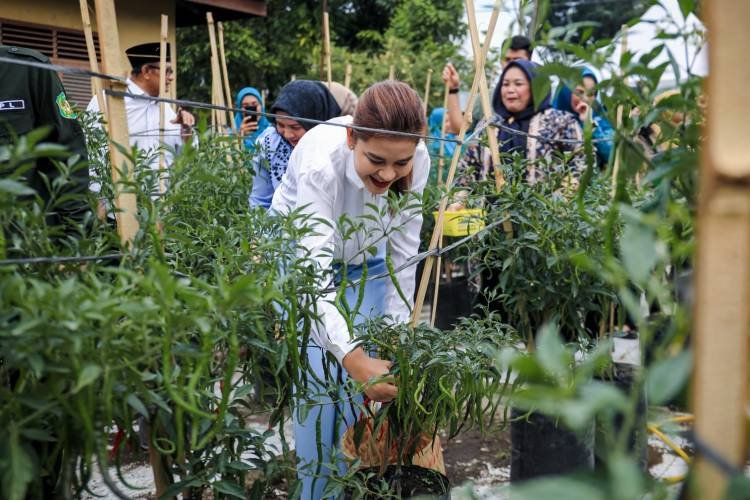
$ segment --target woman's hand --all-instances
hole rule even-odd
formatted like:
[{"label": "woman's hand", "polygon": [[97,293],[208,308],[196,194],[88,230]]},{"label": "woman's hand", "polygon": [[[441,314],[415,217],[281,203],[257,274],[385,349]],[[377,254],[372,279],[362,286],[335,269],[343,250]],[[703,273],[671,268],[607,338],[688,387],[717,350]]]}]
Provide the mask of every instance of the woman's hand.
[{"label": "woman's hand", "polygon": [[447,63],[444,68],[442,72],[442,79],[444,83],[448,84],[450,89],[459,88],[460,86],[460,81],[459,76],[456,69],[451,63]]},{"label": "woman's hand", "polygon": [[258,130],[258,125],[257,121],[253,120],[251,116],[246,116],[242,121],[240,127],[240,135],[244,137],[249,135]]},{"label": "woman's hand", "polygon": [[378,402],[387,402],[393,400],[397,394],[397,388],[392,379],[387,381],[378,382],[373,384],[372,380],[384,377],[389,374],[393,362],[370,357],[360,348],[356,348],[347,354],[341,362],[351,378],[360,383],[366,384],[364,391],[367,396],[372,400]]}]

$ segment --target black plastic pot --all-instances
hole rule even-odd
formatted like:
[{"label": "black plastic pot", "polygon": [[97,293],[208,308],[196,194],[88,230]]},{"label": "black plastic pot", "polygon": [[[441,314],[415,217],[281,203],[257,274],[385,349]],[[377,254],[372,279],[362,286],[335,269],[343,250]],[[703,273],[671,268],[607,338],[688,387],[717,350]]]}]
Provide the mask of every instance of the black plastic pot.
[{"label": "black plastic pot", "polygon": [[449,282],[445,281],[441,282],[438,300],[438,308],[435,320],[435,326],[440,329],[445,330],[450,329],[459,322],[461,318],[470,316],[473,310],[475,295],[470,289],[469,283],[467,277],[458,277]]},{"label": "black plastic pot", "polygon": [[[627,439],[627,451],[632,455],[638,456],[641,469],[645,471],[648,466],[647,402],[645,389],[638,395],[638,402],[636,410],[636,419]],[[599,380],[612,383],[620,390],[627,394],[631,394],[636,373],[639,367],[633,365],[618,363],[614,363],[612,371],[606,374],[598,376]],[[595,445],[596,453],[595,465],[598,470],[605,465],[600,458],[606,455],[606,441],[604,433],[611,432],[619,433],[624,423],[624,415],[620,411],[614,416],[614,429],[608,429],[603,425],[596,425],[596,441]]]},{"label": "black plastic pot", "polygon": [[[399,472],[397,465],[389,465],[382,477],[378,477],[380,467],[361,468],[355,475],[363,484],[362,491],[353,486],[346,489],[343,495],[343,499],[348,500],[358,499],[367,500],[376,500],[382,498],[381,494],[374,493],[382,490],[386,483],[391,494],[395,494],[400,486],[401,493],[400,497],[405,499],[417,497],[423,499],[450,500],[450,482],[446,476],[434,470],[412,465],[402,465]],[[363,496],[362,492],[366,490],[372,492]]]},{"label": "black plastic pot", "polygon": [[577,434],[564,427],[557,421],[537,413],[531,413],[527,418],[523,418],[526,412],[513,408],[511,412],[512,419],[511,426],[511,483],[548,475],[564,474],[583,469],[594,469],[594,421],[588,430],[582,435]]}]

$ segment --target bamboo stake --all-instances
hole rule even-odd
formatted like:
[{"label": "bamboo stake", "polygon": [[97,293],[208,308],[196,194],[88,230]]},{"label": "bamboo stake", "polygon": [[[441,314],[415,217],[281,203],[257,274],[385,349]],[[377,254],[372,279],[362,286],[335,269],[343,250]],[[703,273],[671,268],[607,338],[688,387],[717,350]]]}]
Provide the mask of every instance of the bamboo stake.
[{"label": "bamboo stake", "polygon": [[329,15],[327,11],[323,11],[323,41],[324,59],[326,71],[327,84],[330,89],[332,79],[331,54],[330,38]]},{"label": "bamboo stake", "polygon": [[[500,162],[499,147],[497,136],[495,132],[488,131],[487,135],[491,158],[493,166],[496,192],[500,192],[505,184],[505,181]],[[479,43],[479,32],[475,14],[473,0],[467,0],[467,5],[469,25],[474,56],[476,58],[482,49]],[[480,88],[481,103],[482,105],[484,118],[488,120],[492,119],[494,113],[491,106],[486,78],[486,73],[483,71],[481,75]],[[507,238],[512,238],[512,223],[507,219],[502,225]],[[497,16],[495,19],[491,19],[489,23],[497,23]]]},{"label": "bamboo stake", "polygon": [[[122,243],[127,246],[131,245],[139,228],[137,217],[137,205],[135,193],[126,191],[124,186],[133,182],[133,166],[118,147],[129,147],[129,137],[124,98],[107,95],[106,104],[109,121],[109,147],[112,169],[113,186],[114,186],[117,229]],[[113,0],[95,0],[97,25],[100,38],[103,72],[114,75],[123,76],[127,73],[122,57],[115,10]],[[127,92],[127,86],[124,82],[108,80],[106,85],[113,90]]]},{"label": "bamboo stake", "polygon": [[[612,172],[612,178],[611,185],[612,183],[611,196],[614,198],[616,195],[617,187],[621,158],[621,150],[622,144],[616,148],[614,153],[615,155]],[[618,104],[617,112],[616,125],[619,131],[622,126],[623,114],[623,106]]]},{"label": "bamboo stake", "polygon": [[[481,75],[484,71],[484,64],[501,5],[501,0],[496,0],[489,26],[486,33],[485,43],[477,58],[475,58],[475,73],[461,127],[458,136],[459,142],[464,139],[471,120],[471,112],[481,79]],[[432,269],[436,259],[433,255],[426,260],[412,316],[412,326],[416,325],[424,302],[427,286],[429,282]],[[438,216],[428,249],[433,251],[437,246],[443,230],[444,217],[448,199],[446,195],[442,197],[439,207]],[[454,152],[446,181],[447,186],[452,186],[457,166],[461,156],[461,147],[456,146]]]},{"label": "bamboo stake", "polygon": [[[160,61],[159,72],[160,79],[159,84],[159,98],[166,98],[166,53],[168,33],[168,15],[161,15]],[[165,115],[165,108],[166,104],[163,102],[159,102],[159,144],[160,148],[159,159],[159,193],[162,194],[166,193],[165,173],[166,169],[164,145]]]},{"label": "bamboo stake", "polygon": [[[447,114],[449,93],[450,89],[450,86],[447,82],[444,87],[443,114],[441,129],[441,135],[443,139],[447,134]],[[445,142],[441,140],[439,151],[437,181],[438,187],[442,186],[443,180],[444,156]]]},{"label": "bamboo stake", "polygon": [[[224,35],[223,24],[219,21],[217,24],[218,30],[219,46],[219,50],[224,87],[225,99],[225,105],[229,108],[232,102],[233,102],[228,79],[228,72],[225,54]],[[228,112],[229,116],[229,123],[234,134],[238,133],[237,132],[236,126],[230,112]]]},{"label": "bamboo stake", "polygon": [[[100,72],[93,35],[93,31],[90,18],[87,0],[79,0],[83,28],[87,49],[88,58],[91,71],[96,72]],[[106,131],[108,126],[106,116],[106,111],[105,100],[102,91],[102,86],[101,81],[97,78],[91,78],[93,92],[96,97],[100,112],[104,117],[104,126]]]},{"label": "bamboo stake", "polygon": [[[745,0],[714,0],[705,4],[711,68],[706,87],[709,102],[701,162],[701,189],[698,212],[694,323],[694,349],[693,407],[695,418],[694,430],[698,438],[726,461],[740,470],[744,469],[748,443],[748,387],[750,380],[750,230],[750,144],[746,139],[750,129],[747,118],[750,111],[750,96],[745,85],[750,77],[750,61],[747,57],[750,35],[746,27],[750,19],[750,3]],[[698,449],[694,480],[690,494],[692,498],[716,500],[724,497],[730,477]]]},{"label": "bamboo stake", "polygon": [[171,65],[173,70],[172,81],[170,87],[169,94],[172,99],[176,99],[177,75],[177,71],[176,50],[174,42],[173,44],[170,44],[170,57]]},{"label": "bamboo stake", "polygon": [[347,89],[350,88],[352,72],[352,65],[349,63],[347,63],[346,66],[345,74],[344,85]]},{"label": "bamboo stake", "polygon": [[[221,80],[221,74],[214,20],[211,12],[206,13],[209,34],[211,53],[212,77],[213,92],[216,100],[215,104],[219,106],[225,106],[223,95]],[[216,112],[216,126],[222,129],[226,126],[226,117],[224,111]]]},{"label": "bamboo stake", "polygon": [[290,81],[295,81],[296,79],[296,74],[292,74],[290,78]]},{"label": "bamboo stake", "polygon": [[390,80],[394,80],[395,78],[395,65],[393,64],[392,63],[389,67],[389,74],[388,79]]},{"label": "bamboo stake", "polygon": [[[434,327],[436,316],[439,294],[440,279],[441,275],[442,256],[438,256],[436,263],[436,273],[434,285],[433,302],[432,306],[430,326]],[[450,87],[447,82],[444,89],[443,114],[441,128],[441,139],[445,138],[447,130],[447,106]],[[437,184],[439,188],[442,184],[442,176],[444,161],[444,147],[445,143],[442,139],[439,146],[438,161]],[[443,236],[441,233],[440,242],[440,248],[443,244]],[[450,272],[448,269],[446,273],[450,279]]]},{"label": "bamboo stake", "polygon": [[425,90],[423,102],[424,109],[424,113],[427,114],[430,93],[430,89],[433,70],[430,68],[428,71],[425,86]]}]

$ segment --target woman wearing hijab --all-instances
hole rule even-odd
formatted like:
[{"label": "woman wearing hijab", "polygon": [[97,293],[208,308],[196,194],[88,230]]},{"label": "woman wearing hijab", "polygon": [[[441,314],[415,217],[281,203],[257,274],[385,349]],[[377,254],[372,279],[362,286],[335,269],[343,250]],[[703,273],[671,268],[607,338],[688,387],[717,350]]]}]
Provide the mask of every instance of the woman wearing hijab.
[{"label": "woman wearing hijab", "polygon": [[269,127],[257,138],[256,145],[258,152],[253,159],[253,166],[255,173],[250,199],[250,208],[261,207],[269,209],[273,196],[287,169],[288,162],[293,149],[306,133],[317,124],[305,121],[298,121],[294,118],[299,118],[325,121],[340,115],[341,110],[333,96],[324,84],[315,81],[297,80],[284,85],[271,109],[271,113],[279,116],[273,120],[276,127]]},{"label": "woman wearing hijab", "polygon": [[[511,164],[519,157],[527,161],[526,181],[531,184],[544,180],[551,171],[564,171],[570,174],[574,185],[585,167],[585,160],[582,144],[560,142],[558,139],[582,141],[582,129],[576,118],[571,114],[551,108],[549,93],[538,106],[534,101],[532,93],[532,82],[536,75],[537,64],[526,60],[515,60],[505,66],[499,82],[494,91],[492,104],[495,112],[502,120],[502,127],[499,127],[498,140],[503,163]],[[457,181],[458,185],[468,187],[478,180],[486,179],[493,171],[489,148],[471,145],[461,162],[462,175]],[[459,201],[448,208],[454,210],[463,208],[463,201]],[[561,157],[566,154],[574,153],[565,164]]]},{"label": "woman wearing hijab", "polygon": [[[252,113],[236,112],[234,118],[236,130],[239,131],[240,136],[244,137],[244,144],[247,149],[251,151],[255,151],[255,145],[258,138],[269,126],[270,124],[264,114],[257,115]],[[235,107],[240,109],[265,113],[265,107],[262,102],[262,97],[260,92],[254,87],[245,87],[238,92],[236,99]]]},{"label": "woman wearing hijab", "polygon": [[583,124],[590,109],[592,118],[593,136],[599,166],[603,168],[608,165],[613,146],[613,129],[610,123],[602,114],[603,106],[598,100],[596,86],[598,82],[594,73],[589,68],[583,68],[581,75],[581,81],[572,92],[566,85],[561,85],[554,100],[553,108],[570,113],[578,118],[579,124]]},{"label": "woman wearing hijab", "polygon": [[[531,61],[519,60],[510,63],[504,68],[500,81],[493,94],[493,109],[504,120],[498,136],[501,152],[506,154],[506,158],[517,156],[528,160],[526,180],[531,184],[544,180],[550,172],[566,170],[573,178],[577,178],[586,166],[582,145],[563,142],[558,140],[582,140],[582,129],[574,117],[551,107],[549,94],[543,98],[541,103],[535,103],[532,94],[532,82],[536,75],[537,65]],[[564,153],[575,153],[565,166],[559,158]]]}]

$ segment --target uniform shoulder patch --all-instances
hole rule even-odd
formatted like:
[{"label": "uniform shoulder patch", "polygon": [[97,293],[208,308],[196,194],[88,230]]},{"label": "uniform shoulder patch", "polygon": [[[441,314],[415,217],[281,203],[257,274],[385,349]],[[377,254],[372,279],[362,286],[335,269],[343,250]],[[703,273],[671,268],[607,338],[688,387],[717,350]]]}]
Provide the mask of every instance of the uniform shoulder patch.
[{"label": "uniform shoulder patch", "polygon": [[67,99],[64,92],[60,92],[56,98],[56,103],[60,113],[63,118],[70,119],[76,119],[76,114],[71,105]]}]

